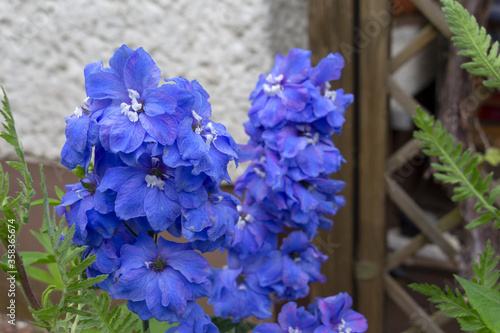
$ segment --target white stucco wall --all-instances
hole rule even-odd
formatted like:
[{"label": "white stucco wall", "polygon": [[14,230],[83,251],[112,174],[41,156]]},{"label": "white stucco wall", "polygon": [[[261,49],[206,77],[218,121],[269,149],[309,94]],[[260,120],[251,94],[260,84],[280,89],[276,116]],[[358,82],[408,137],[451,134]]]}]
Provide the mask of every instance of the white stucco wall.
[{"label": "white stucco wall", "polygon": [[[214,121],[223,122],[239,144],[247,141],[242,125],[249,106],[248,97],[260,73],[269,71],[276,52],[285,53],[293,47],[307,48],[307,0],[156,0],[152,1],[108,0],[73,1],[67,0],[1,0],[0,5],[0,84],[4,86],[9,96],[20,136],[28,155],[39,160],[57,160],[64,141],[64,120],[85,97],[83,69],[86,64],[100,60],[106,63],[116,48],[125,43],[133,48],[142,47],[152,55],[165,77],[181,76],[199,81],[211,95]],[[0,159],[12,152],[2,141],[0,147]]]}]

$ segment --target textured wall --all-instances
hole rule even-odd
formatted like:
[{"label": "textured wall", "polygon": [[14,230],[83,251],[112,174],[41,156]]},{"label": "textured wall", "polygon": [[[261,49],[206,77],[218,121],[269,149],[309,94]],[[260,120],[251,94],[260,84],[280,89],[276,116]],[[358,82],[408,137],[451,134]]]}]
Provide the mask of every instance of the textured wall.
[{"label": "textured wall", "polygon": [[[85,97],[83,67],[88,63],[100,60],[107,61],[115,49],[124,43],[133,48],[141,46],[152,55],[165,77],[181,76],[199,81],[210,94],[215,121],[223,122],[238,142],[246,143],[246,136],[241,125],[249,106],[248,97],[260,73],[269,71],[276,52],[287,53],[288,49],[296,47],[307,48],[307,0],[249,0],[245,1],[227,0],[157,0],[153,1],[111,0],[91,1],[45,0],[40,1],[0,0],[0,82],[9,94],[19,133],[29,156],[43,160],[58,160],[60,150],[64,142],[64,120]],[[0,158],[12,152],[1,142],[0,147]]]}]

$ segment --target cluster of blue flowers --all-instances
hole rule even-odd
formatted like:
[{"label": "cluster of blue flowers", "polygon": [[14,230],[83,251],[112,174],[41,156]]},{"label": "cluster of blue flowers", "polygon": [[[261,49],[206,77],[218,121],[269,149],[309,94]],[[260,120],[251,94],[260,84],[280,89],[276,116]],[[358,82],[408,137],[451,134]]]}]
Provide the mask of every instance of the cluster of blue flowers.
[{"label": "cluster of blue flowers", "polygon": [[[235,322],[252,315],[260,318],[267,318],[271,316],[272,299],[283,300],[294,300],[308,296],[310,283],[327,281],[321,273],[321,264],[328,259],[311,242],[319,229],[330,229],[333,223],[325,215],[333,216],[344,204],[344,198],[338,194],[344,186],[343,182],[329,178],[330,174],[339,170],[344,160],[332,141],[333,133],[340,134],[346,107],[354,101],[352,94],[344,94],[343,89],[331,90],[330,81],[339,79],[344,62],[340,54],[330,54],[315,67],[311,66],[310,51],[294,49],[285,57],[277,55],[273,69],[268,75],[261,75],[256,87],[250,97],[252,103],[249,113],[250,120],[244,124],[250,139],[247,145],[241,147],[240,160],[251,162],[245,172],[235,183],[235,193],[245,197],[242,205],[238,207],[240,215],[235,231],[234,241],[228,251],[228,265],[223,269],[215,270],[213,294],[208,303],[214,304],[215,314],[224,317],[231,317]],[[351,300],[348,295],[342,294],[318,302],[319,311],[297,310],[294,302],[285,306],[281,327],[270,325],[259,326],[256,332],[365,332],[367,323],[362,316],[349,309]],[[290,317],[301,319],[293,322]],[[279,237],[280,232],[289,234]]]},{"label": "cluster of blue flowers", "polygon": [[[115,51],[106,68],[101,61],[87,65],[84,72],[87,98],[66,120],[66,142],[62,151],[62,164],[71,169],[79,167],[85,171],[85,176],[79,183],[66,186],[67,192],[57,209],[59,214],[65,215],[69,226],[75,226],[74,243],[87,246],[85,255],[97,254],[97,260],[87,272],[89,276],[110,274],[99,286],[114,298],[128,300],[128,307],[144,321],[154,317],[160,321],[183,322],[180,327],[202,327],[208,332],[218,330],[195,302],[200,298],[209,296],[212,289],[210,265],[199,252],[211,251],[232,243],[235,224],[238,220],[237,205],[241,202],[235,197],[220,190],[222,180],[230,181],[226,165],[231,161],[238,162],[238,147],[224,126],[210,120],[211,112],[208,94],[197,81],[191,82],[181,77],[167,80],[160,86],[161,72],[149,54],[141,48],[134,50],[124,45]],[[165,240],[159,234],[165,231],[186,239],[189,243],[177,243]]]},{"label": "cluster of blue flowers", "polygon": [[[87,271],[89,277],[108,274],[108,278],[98,285],[116,299],[125,299],[129,309],[143,320],[154,319],[180,324],[167,332],[219,332],[196,301],[207,296],[217,315],[237,322],[247,317],[270,318],[273,300],[295,300],[309,295],[309,283],[327,281],[319,270],[327,258],[311,242],[319,228],[330,229],[333,223],[324,215],[334,215],[345,201],[338,193],[345,187],[343,182],[328,178],[345,162],[330,138],[335,133],[340,134],[346,108],[353,100],[352,95],[330,88],[329,81],[339,79],[344,59],[338,54],[330,54],[315,67],[311,67],[309,51],[294,49],[285,57],[278,55],[274,67],[268,75],[262,75],[251,96],[252,104],[245,127],[250,139],[247,145],[238,147],[223,125],[210,120],[211,110],[208,94],[197,81],[189,81],[181,77],[166,80],[161,85],[161,72],[148,53],[141,48],[134,50],[124,45],[115,51],[106,68],[101,61],[87,65],[84,72],[87,98],[66,120],[66,142],[62,151],[62,164],[71,169],[79,168],[85,172],[79,183],[66,186],[67,192],[57,210],[75,229],[74,244],[87,246],[85,256],[97,254],[97,259]],[[367,329],[365,317],[350,309],[353,301],[346,293],[320,299],[306,310],[291,302],[284,306],[278,324],[260,324],[254,332],[363,332]],[[235,184],[235,193],[245,198],[243,202],[220,189],[222,181],[231,181],[227,171],[228,162],[250,161],[248,168]],[[228,265],[222,269],[212,269],[200,253],[228,248]],[[188,241],[177,243],[161,238],[162,231]]]}]

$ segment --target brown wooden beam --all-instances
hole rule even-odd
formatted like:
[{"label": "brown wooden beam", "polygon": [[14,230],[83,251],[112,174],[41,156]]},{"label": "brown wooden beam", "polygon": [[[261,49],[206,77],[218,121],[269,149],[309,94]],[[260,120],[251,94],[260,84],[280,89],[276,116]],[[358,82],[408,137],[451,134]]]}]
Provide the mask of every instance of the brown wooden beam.
[{"label": "brown wooden beam", "polygon": [[[333,219],[335,223],[332,231],[320,231],[314,242],[322,252],[328,255],[329,259],[323,266],[322,272],[326,275],[328,283],[312,285],[310,295],[312,300],[316,297],[324,297],[334,295],[340,292],[347,292],[352,295],[354,290],[353,273],[354,219],[354,193],[355,189],[354,174],[354,110],[352,106],[347,109],[346,116],[346,121],[343,127],[342,135],[333,137],[335,144],[340,150],[347,162],[338,173],[334,174],[333,178],[340,179],[346,182],[346,187],[342,192],[347,202],[346,206],[341,209]],[[352,45],[354,21],[354,2],[350,1],[309,0],[309,42],[312,53],[312,60],[314,64],[330,53],[340,52],[344,57],[346,65],[342,72],[342,79],[331,83],[334,89],[342,88],[348,93],[354,93],[354,54],[342,54],[341,45]]]},{"label": "brown wooden beam", "polygon": [[359,61],[358,94],[357,98],[358,104],[359,161],[358,182],[358,218],[357,253],[358,261],[357,292],[358,310],[367,318],[369,325],[368,332],[385,332],[384,314],[385,302],[383,271],[385,264],[386,243],[385,239],[386,227],[386,203],[384,173],[385,173],[388,144],[388,111],[386,78],[388,70],[390,31],[390,24],[393,8],[391,2],[386,0],[359,0],[358,5],[359,17],[357,31],[355,38],[355,49],[359,51]]}]

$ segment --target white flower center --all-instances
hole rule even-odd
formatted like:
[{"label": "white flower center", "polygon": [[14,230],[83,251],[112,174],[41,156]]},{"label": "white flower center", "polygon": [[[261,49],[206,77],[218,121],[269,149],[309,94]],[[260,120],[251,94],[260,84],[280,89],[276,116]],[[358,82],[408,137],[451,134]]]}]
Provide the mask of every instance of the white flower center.
[{"label": "white flower center", "polygon": [[261,170],[257,167],[254,167],[253,171],[254,169],[254,171],[260,178],[265,179],[266,177],[266,176],[265,172]]},{"label": "white flower center", "polygon": [[75,109],[73,113],[75,115],[79,118],[80,117],[83,115],[83,108],[81,106],[77,106],[76,108],[75,106]]},{"label": "white flower center", "polygon": [[238,229],[242,229],[245,228],[247,222],[251,222],[254,221],[254,217],[248,214],[246,215],[243,216],[245,217],[240,216],[238,221],[236,225],[236,226]]},{"label": "white flower center", "polygon": [[274,77],[270,74],[266,77],[266,81],[270,83],[268,84],[264,84],[263,87],[265,93],[270,96],[274,96],[276,95],[283,90],[283,87],[280,82],[283,80],[283,75],[281,74],[275,77]]},{"label": "white flower center", "polygon": [[296,126],[299,131],[302,132],[301,136],[303,136],[307,137],[307,143],[313,145],[317,144],[319,141],[319,133],[311,134],[311,126],[307,124],[303,125],[298,125]]},{"label": "white flower center", "polygon": [[128,117],[130,121],[134,122],[138,121],[139,118],[138,111],[142,110],[143,104],[138,102],[138,100],[140,97],[139,93],[137,91],[130,89],[128,89],[129,97],[131,100],[131,104],[128,104],[124,102],[120,105],[121,109],[121,113],[126,115]]},{"label": "white flower center", "polygon": [[341,323],[338,326],[338,332],[341,333],[350,333],[352,332],[352,328],[346,328],[346,323],[344,319],[341,319]]},{"label": "white flower center", "polygon": [[300,329],[296,327],[296,328],[289,327],[288,329],[288,333],[302,333],[302,329],[301,331]]},{"label": "white flower center", "polygon": [[194,110],[192,110],[192,114],[193,116],[197,122],[194,126],[194,132],[199,135],[201,135],[206,139],[205,143],[209,148],[211,144],[217,137],[217,133],[218,134],[214,127],[212,122],[209,122],[204,128],[203,125],[203,118],[197,114]]},{"label": "white flower center", "polygon": [[337,94],[337,92],[332,90],[328,90],[324,92],[324,96],[332,101],[332,102],[336,100],[335,99]]},{"label": "white flower center", "polygon": [[324,93],[324,97],[331,100],[332,102],[335,101],[335,100],[337,93],[336,91],[330,90],[331,86],[329,82],[326,82],[325,84],[325,88],[326,88]]},{"label": "white flower center", "polygon": [[165,182],[161,180],[161,179],[154,175],[148,175],[150,174],[146,175],[145,180],[147,183],[147,187],[156,187],[160,190],[163,190]]}]

